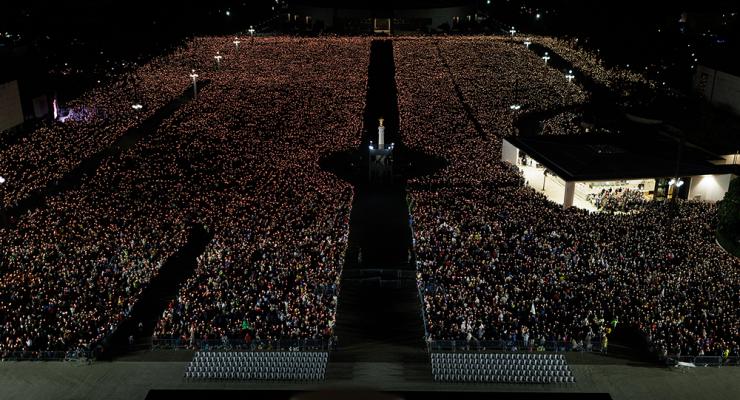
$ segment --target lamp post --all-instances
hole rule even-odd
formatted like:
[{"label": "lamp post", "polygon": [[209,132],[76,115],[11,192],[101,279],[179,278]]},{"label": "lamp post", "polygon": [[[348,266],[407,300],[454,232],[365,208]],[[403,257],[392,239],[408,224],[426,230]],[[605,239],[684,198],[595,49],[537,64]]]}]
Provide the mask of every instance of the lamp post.
[{"label": "lamp post", "polygon": [[250,24],[250,28],[248,30],[249,33],[251,38],[252,42],[254,41],[254,37],[255,29]]},{"label": "lamp post", "polygon": [[678,190],[683,186],[685,182],[682,179],[678,178],[672,178],[669,182],[669,193],[671,197],[671,200],[675,201],[678,195]]},{"label": "lamp post", "polygon": [[189,76],[192,78],[193,82],[193,90],[194,96],[193,94],[194,99],[197,98],[197,81],[198,75],[195,71],[195,69],[192,69],[191,73]]},{"label": "lamp post", "polygon": [[565,77],[568,81],[570,83],[572,83],[572,81],[575,77],[572,70],[569,70]]},{"label": "lamp post", "polygon": [[516,30],[514,26],[513,25],[509,31],[511,34],[512,38],[514,37],[517,31]]},{"label": "lamp post", "polygon": [[676,166],[674,176],[668,183],[669,187],[669,194],[671,195],[671,199],[675,204],[678,194],[679,188],[684,185],[684,181],[680,177],[680,170],[682,159],[683,150],[685,138],[683,132],[679,132],[681,133],[678,143],[677,155]]},{"label": "lamp post", "polygon": [[544,60],[545,64],[547,64],[549,60],[552,57],[550,57],[548,52],[545,52],[544,56],[541,58]]},{"label": "lamp post", "polygon": [[215,61],[216,59],[217,69],[220,69],[220,63],[223,56],[220,55],[220,52],[217,51],[216,55],[214,57]]},{"label": "lamp post", "polygon": [[236,49],[237,53],[239,49],[239,44],[242,42],[237,38],[235,38],[233,42],[234,46],[235,45]]},{"label": "lamp post", "polygon": [[527,49],[529,49],[530,46],[532,42],[528,39],[523,42]]},{"label": "lamp post", "polygon": [[[0,204],[0,223],[5,224],[6,224],[6,222],[5,209]],[[2,176],[0,176],[0,185],[3,185],[6,181],[6,179]]]}]

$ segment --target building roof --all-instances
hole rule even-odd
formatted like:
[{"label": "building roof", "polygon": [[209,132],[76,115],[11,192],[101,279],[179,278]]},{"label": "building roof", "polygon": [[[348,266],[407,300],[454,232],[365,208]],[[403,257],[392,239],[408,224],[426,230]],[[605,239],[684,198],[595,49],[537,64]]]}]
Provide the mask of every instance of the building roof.
[{"label": "building roof", "polygon": [[[675,176],[680,142],[673,138],[656,134],[651,136],[637,135],[612,135],[601,134],[551,136],[511,137],[506,140],[566,181],[588,181],[630,179],[644,179]],[[678,176],[686,176],[728,173],[737,173],[737,166],[715,165],[709,161],[721,159],[718,155],[699,148],[685,141],[678,171]]]}]

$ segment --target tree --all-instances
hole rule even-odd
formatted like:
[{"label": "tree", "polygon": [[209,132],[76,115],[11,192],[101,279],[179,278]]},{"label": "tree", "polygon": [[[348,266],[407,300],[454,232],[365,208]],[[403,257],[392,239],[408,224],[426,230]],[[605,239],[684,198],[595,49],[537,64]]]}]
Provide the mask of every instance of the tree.
[{"label": "tree", "polygon": [[718,232],[724,239],[730,241],[737,249],[740,238],[740,178],[735,178],[730,183],[729,189],[724,198],[719,204],[718,211]]}]

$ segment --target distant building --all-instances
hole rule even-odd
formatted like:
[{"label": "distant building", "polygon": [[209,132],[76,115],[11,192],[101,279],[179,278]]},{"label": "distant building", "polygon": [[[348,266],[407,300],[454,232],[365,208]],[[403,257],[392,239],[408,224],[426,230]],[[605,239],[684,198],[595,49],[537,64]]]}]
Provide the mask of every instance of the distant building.
[{"label": "distant building", "polygon": [[334,0],[296,0],[291,2],[284,15],[285,21],[296,26],[308,29],[327,29],[335,31],[361,33],[383,33],[449,30],[460,24],[477,20],[475,1],[465,0],[399,0],[393,1],[351,0],[340,1]]},{"label": "distant building", "polygon": [[6,83],[0,83],[0,132],[17,126],[24,122],[24,118],[20,95],[17,81],[14,80]]},{"label": "distant building", "polygon": [[722,199],[729,188],[730,181],[737,176],[740,169],[740,156],[716,154],[687,142],[680,142],[672,137],[661,135],[624,135],[593,134],[589,135],[564,135],[505,138],[502,147],[502,160],[518,167],[523,174],[528,185],[547,196],[550,200],[567,207],[575,206],[581,208],[595,210],[592,199],[604,190],[629,190],[640,195],[646,200],[665,200],[673,197],[714,202]]},{"label": "distant building", "polygon": [[740,115],[740,77],[702,65],[699,65],[693,80],[693,88],[709,102],[717,107],[726,109],[737,115]]}]

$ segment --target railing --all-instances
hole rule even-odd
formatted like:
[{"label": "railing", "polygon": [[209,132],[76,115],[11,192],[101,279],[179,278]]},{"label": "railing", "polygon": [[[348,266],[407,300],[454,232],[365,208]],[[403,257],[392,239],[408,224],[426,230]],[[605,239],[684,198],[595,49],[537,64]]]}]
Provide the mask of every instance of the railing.
[{"label": "railing", "polygon": [[[420,304],[420,312],[423,323],[424,333],[424,338],[426,342],[430,336],[427,329],[428,324],[427,322],[425,308],[424,291],[423,287],[417,279],[416,287],[419,298]],[[418,261],[416,258],[415,250],[416,246],[412,202],[410,202],[407,195],[406,199],[409,216],[409,222],[408,222],[411,234],[412,240],[412,251],[414,251],[414,263],[415,269],[414,268],[415,275],[419,270],[418,265]]]},{"label": "railing", "polygon": [[326,351],[335,350],[337,343],[336,337],[326,339],[292,339],[270,340],[252,340],[248,342],[242,339],[219,339],[185,340],[178,338],[157,338],[152,340],[151,350],[173,350],[182,349],[205,350],[264,350],[287,351]]},{"label": "railing", "polygon": [[[502,339],[498,340],[482,340],[471,339],[470,341],[464,340],[438,340],[428,341],[429,352],[481,352],[488,351],[497,352],[501,351],[506,352],[584,352],[607,353],[608,349],[604,349],[598,339],[594,339],[590,344],[556,341],[544,341],[530,340],[525,344],[522,340],[514,341]],[[698,367],[740,366],[740,357],[736,356],[725,357],[721,356],[669,356],[665,358],[666,365],[675,365],[679,362],[692,364]]]},{"label": "railing", "polygon": [[666,359],[666,365],[675,365],[680,362],[693,364],[697,367],[711,367],[734,366],[740,366],[740,357],[736,356],[728,357],[726,358],[722,356],[668,356]]},{"label": "railing", "polygon": [[534,339],[530,340],[526,343],[522,340],[481,340],[471,339],[470,341],[466,340],[434,340],[428,341],[428,345],[429,351],[440,352],[498,351],[515,352],[607,352],[608,348],[603,348],[599,340],[595,339],[590,343],[578,343],[557,341],[539,341]]},{"label": "railing", "polygon": [[424,294],[423,289],[421,285],[417,283],[417,290],[419,298],[421,310],[420,311],[423,323],[425,341],[427,341],[430,336],[427,329],[428,324],[427,323],[425,309],[425,305]]},{"label": "railing", "polygon": [[81,350],[59,351],[22,351],[6,352],[0,353],[0,360],[3,361],[85,361],[87,362],[92,360],[92,355],[90,351],[79,349]]}]

